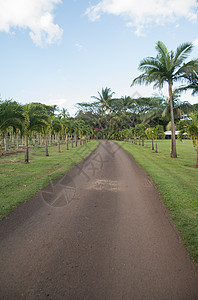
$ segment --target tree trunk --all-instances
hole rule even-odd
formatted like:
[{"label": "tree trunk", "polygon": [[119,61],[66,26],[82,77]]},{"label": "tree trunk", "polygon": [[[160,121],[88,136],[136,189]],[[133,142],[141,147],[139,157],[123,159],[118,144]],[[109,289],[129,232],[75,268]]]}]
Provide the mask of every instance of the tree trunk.
[{"label": "tree trunk", "polygon": [[46,156],[49,156],[48,149],[47,141],[47,137],[45,136],[44,140],[45,138],[45,150]]},{"label": "tree trunk", "polygon": [[4,140],[4,144],[5,150],[7,153],[7,135],[5,135]]},{"label": "tree trunk", "polygon": [[17,133],[17,149],[19,149],[19,135]]},{"label": "tree trunk", "polygon": [[58,141],[58,152],[60,152],[60,141]]},{"label": "tree trunk", "polygon": [[25,135],[25,163],[29,163],[29,156],[28,141],[28,137],[29,136]]},{"label": "tree trunk", "polygon": [[68,143],[68,135],[66,133],[66,150],[69,150]]},{"label": "tree trunk", "polygon": [[172,85],[170,81],[169,82],[169,94],[170,104],[171,120],[171,157],[173,158],[177,158],[176,145],[175,132],[174,115],[173,110],[173,106],[172,89]]},{"label": "tree trunk", "polygon": [[75,140],[76,148],[78,144],[77,139],[77,135],[75,133]]},{"label": "tree trunk", "polygon": [[152,140],[152,150],[154,150],[154,146],[153,139]]},{"label": "tree trunk", "polygon": [[157,141],[156,139],[155,146],[155,153],[158,153],[157,148]]}]

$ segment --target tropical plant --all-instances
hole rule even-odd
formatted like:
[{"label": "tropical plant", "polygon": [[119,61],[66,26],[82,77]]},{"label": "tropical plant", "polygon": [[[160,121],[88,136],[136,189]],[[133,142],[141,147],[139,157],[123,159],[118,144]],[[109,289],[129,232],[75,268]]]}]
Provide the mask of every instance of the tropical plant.
[{"label": "tropical plant", "polygon": [[155,152],[157,153],[158,151],[157,146],[157,142],[158,138],[159,138],[163,139],[165,135],[164,132],[163,126],[162,125],[158,125],[153,129],[153,133],[155,141]]},{"label": "tropical plant", "polygon": [[91,97],[93,98],[100,104],[102,111],[102,115],[105,115],[107,110],[109,107],[110,100],[112,99],[114,92],[111,92],[111,89],[107,87],[105,88],[106,89],[102,88],[102,92],[100,93],[98,90],[98,97],[94,96]]},{"label": "tropical plant", "polygon": [[25,163],[29,163],[29,159],[28,140],[28,138],[31,134],[34,131],[41,132],[42,128],[49,125],[48,124],[48,116],[45,108],[40,104],[35,103],[31,103],[23,106],[23,115],[24,119],[21,123],[21,129],[22,133],[25,138]]},{"label": "tropical plant", "polygon": [[172,94],[173,86],[174,82],[185,80],[187,75],[189,76],[198,70],[198,59],[191,60],[185,63],[185,61],[191,52],[193,48],[192,43],[184,43],[177,47],[176,52],[168,51],[166,46],[162,42],[158,41],[156,45],[157,55],[156,57],[149,57],[145,58],[140,62],[139,66],[139,70],[143,72],[140,76],[137,77],[133,80],[132,85],[137,84],[149,84],[154,83],[154,87],[162,88],[166,82],[168,84],[169,100],[170,104],[171,122],[172,125],[171,128],[172,133],[171,138],[171,157],[176,159],[177,155],[176,149],[175,130],[174,118],[173,107],[173,98]]},{"label": "tropical plant", "polygon": [[154,136],[154,129],[152,128],[147,128],[145,131],[145,133],[148,139],[152,141],[152,150],[154,150],[154,142],[153,144]]}]

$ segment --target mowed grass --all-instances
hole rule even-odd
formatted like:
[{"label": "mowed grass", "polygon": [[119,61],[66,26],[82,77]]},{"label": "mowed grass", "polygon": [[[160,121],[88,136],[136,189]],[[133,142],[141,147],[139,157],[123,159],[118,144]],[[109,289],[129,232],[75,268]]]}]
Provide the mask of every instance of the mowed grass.
[{"label": "mowed grass", "polygon": [[181,235],[191,257],[196,263],[198,266],[198,169],[195,168],[196,162],[196,152],[192,145],[192,141],[188,140],[184,140],[183,142],[177,141],[177,148],[178,158],[176,159],[170,158],[170,154],[171,140],[162,140],[158,142],[158,154],[151,150],[151,142],[148,143],[149,148],[144,147],[127,142],[118,142],[119,145],[126,151],[133,156],[136,161],[146,172],[152,179],[156,185],[159,192],[166,206],[169,210],[172,218]]},{"label": "mowed grass", "polygon": [[61,151],[59,154],[57,146],[49,147],[49,157],[45,157],[45,148],[38,148],[30,149],[30,164],[24,164],[24,153],[21,153],[0,157],[0,219],[2,219],[6,216],[21,203],[27,200],[42,188],[46,186],[52,181],[62,176],[74,166],[85,158],[98,146],[99,142],[93,140],[88,143],[77,147],[71,148],[67,151],[65,145],[61,145]]}]

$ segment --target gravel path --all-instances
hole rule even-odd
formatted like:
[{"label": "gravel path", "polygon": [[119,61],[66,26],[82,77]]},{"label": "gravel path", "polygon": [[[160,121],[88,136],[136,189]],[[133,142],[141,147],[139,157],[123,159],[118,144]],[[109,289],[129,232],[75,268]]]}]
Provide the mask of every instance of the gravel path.
[{"label": "gravel path", "polygon": [[115,143],[108,141],[102,141],[99,146],[84,162],[77,166],[61,179],[52,184],[27,202],[23,204],[0,223],[0,299],[64,299],[79,300],[83,299],[114,300],[128,299],[133,300],[194,300],[198,299],[198,275],[195,267],[188,257],[179,235],[172,222],[166,209],[163,204],[153,183],[128,155]]}]

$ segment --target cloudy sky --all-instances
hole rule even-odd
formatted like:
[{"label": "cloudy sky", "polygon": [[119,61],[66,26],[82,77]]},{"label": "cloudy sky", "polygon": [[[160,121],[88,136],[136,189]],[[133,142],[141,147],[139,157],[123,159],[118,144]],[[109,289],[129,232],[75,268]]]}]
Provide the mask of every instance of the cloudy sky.
[{"label": "cloudy sky", "polygon": [[[128,95],[132,96],[136,95],[149,96],[160,91],[148,87],[140,86],[130,87],[133,78],[140,74],[138,70],[138,65],[141,59],[148,56],[156,56],[155,45],[159,40],[164,42],[170,50],[174,50],[178,45],[184,42],[193,42],[195,46],[191,58],[198,57],[198,5],[196,0],[90,0],[0,0],[0,98],[5,99],[12,98],[23,104],[34,101],[49,104],[56,104],[60,107],[66,107],[71,114],[75,112],[75,102],[92,101],[90,96],[97,95],[97,91],[101,91],[102,87],[110,87],[117,97]],[[197,97],[192,97],[188,94],[184,94],[181,100],[188,100],[192,103],[198,103]],[[168,93],[164,88],[163,94]]]}]

